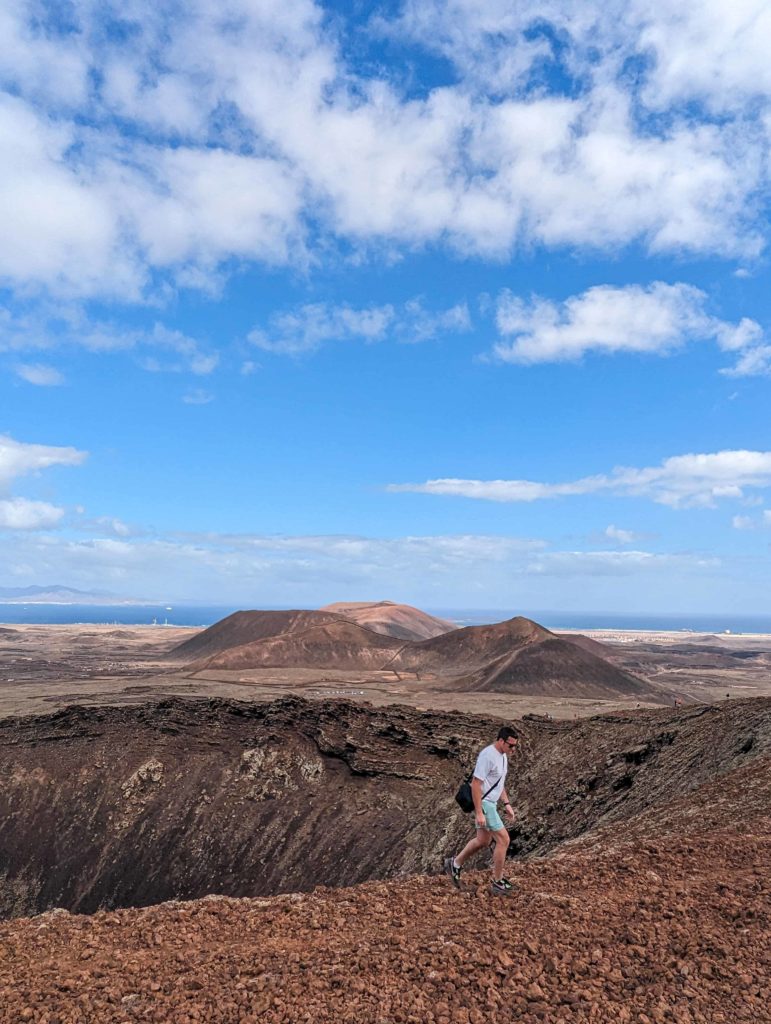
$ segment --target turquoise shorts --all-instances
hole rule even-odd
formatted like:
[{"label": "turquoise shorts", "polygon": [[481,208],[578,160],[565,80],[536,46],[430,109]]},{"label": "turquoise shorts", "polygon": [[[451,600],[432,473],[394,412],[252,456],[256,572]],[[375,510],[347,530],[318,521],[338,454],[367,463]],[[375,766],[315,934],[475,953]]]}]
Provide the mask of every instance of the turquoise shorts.
[{"label": "turquoise shorts", "polygon": [[485,818],[485,826],[476,825],[477,829],[483,829],[496,832],[504,828],[504,824],[497,810],[497,802],[486,800],[482,800],[482,808]]}]

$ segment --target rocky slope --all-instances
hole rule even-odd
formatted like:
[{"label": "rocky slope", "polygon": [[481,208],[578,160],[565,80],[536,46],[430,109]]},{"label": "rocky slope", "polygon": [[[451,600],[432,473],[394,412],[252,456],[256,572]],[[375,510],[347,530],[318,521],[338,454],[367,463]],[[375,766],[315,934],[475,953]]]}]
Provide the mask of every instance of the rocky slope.
[{"label": "rocky slope", "polygon": [[[142,707],[71,708],[51,716],[0,720],[0,916],[34,913],[57,905],[81,912],[212,894],[259,896],[431,871],[469,832],[469,820],[458,812],[452,795],[480,747],[494,736],[500,722],[466,715],[291,698],[260,705],[226,701],[168,701]],[[771,803],[771,700],[758,699],[692,709],[650,711],[571,722],[525,721],[514,723],[523,738],[506,787],[520,814],[512,833],[511,854],[544,854],[648,817],[660,833],[699,823],[689,812],[707,792],[710,827],[740,827]],[[727,801],[720,795],[733,787],[737,797]]]}]

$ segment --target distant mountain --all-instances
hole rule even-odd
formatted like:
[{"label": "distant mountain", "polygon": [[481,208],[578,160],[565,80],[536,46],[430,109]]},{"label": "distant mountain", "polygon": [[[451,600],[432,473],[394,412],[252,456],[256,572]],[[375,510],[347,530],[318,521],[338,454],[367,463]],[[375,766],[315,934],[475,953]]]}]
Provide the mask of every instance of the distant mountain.
[{"label": "distant mountain", "polygon": [[430,639],[457,629],[454,623],[438,618],[412,606],[384,600],[376,602],[339,602],[325,606],[319,611],[340,615],[378,633],[406,640],[419,640]]},{"label": "distant mountain", "polygon": [[107,592],[87,592],[60,585],[50,585],[48,586],[11,587],[0,587],[0,602],[11,604],[77,604],[81,605],[90,604],[104,605],[115,604],[132,604],[137,602],[121,598],[114,594]]}]

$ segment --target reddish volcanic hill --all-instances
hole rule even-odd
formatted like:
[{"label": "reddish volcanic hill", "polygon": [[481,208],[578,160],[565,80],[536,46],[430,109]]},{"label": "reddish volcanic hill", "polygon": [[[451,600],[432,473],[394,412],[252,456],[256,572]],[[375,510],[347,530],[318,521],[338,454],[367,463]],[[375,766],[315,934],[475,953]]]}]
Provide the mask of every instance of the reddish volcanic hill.
[{"label": "reddish volcanic hill", "polygon": [[325,606],[319,611],[337,614],[379,633],[405,640],[420,640],[429,639],[454,630],[456,626],[450,621],[438,618],[411,606],[387,601],[378,602],[339,602]]},{"label": "reddish volcanic hill", "polygon": [[[378,633],[338,616],[328,616],[328,621],[317,621],[309,619],[304,628],[299,623],[290,631],[223,650],[207,659],[198,662],[192,667],[234,670],[256,668],[331,668],[343,670],[365,670],[376,671],[387,667],[404,645],[404,641]],[[326,613],[306,613],[310,616]]]},{"label": "reddish volcanic hill", "polygon": [[580,697],[599,699],[626,696],[657,701],[668,699],[662,690],[620,669],[592,652],[559,637],[533,621],[523,617],[491,625],[467,627],[403,650],[394,662],[394,667],[421,669],[429,666],[436,671],[443,670],[458,677],[454,685],[467,691],[472,690]]},{"label": "reddish volcanic hill", "polygon": [[[664,691],[521,616],[501,623],[457,629],[423,641],[399,640],[326,611],[279,613],[240,613],[237,630],[227,624],[239,617],[234,615],[174,651],[193,655],[196,642],[201,653],[193,668],[203,669],[241,670],[259,668],[310,668],[364,671],[391,671],[413,673],[441,687],[600,699],[622,696],[657,701],[669,699]],[[248,635],[249,630],[257,634],[251,641],[228,643],[231,637]]]},{"label": "reddish volcanic hill", "polygon": [[231,614],[172,650],[171,655],[174,659],[190,660],[208,657],[241,645],[282,634],[305,629],[311,625],[339,621],[339,616],[327,612],[303,610],[273,611],[247,610]]},{"label": "reddish volcanic hill", "polygon": [[537,645],[554,636],[550,631],[529,619],[520,616],[498,623],[460,628],[436,638],[406,647],[399,661],[406,667],[414,652],[416,666],[451,668],[458,676],[465,671],[478,669],[481,665],[532,645]]}]

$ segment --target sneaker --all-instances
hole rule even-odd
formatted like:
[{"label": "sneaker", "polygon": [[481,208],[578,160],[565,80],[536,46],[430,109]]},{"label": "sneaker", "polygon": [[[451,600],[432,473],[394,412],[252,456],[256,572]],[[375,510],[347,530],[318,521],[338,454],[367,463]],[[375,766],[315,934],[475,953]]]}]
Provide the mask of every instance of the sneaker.
[{"label": "sneaker", "polygon": [[453,857],[447,857],[444,862],[445,872],[448,874],[456,888],[461,888],[461,868],[455,866]]},{"label": "sneaker", "polygon": [[510,880],[506,878],[501,878],[500,883],[505,887],[507,891],[511,892],[515,887],[514,883]]},{"label": "sneaker", "polygon": [[494,880],[491,884],[491,890],[494,895],[499,895],[508,896],[514,887],[509,883],[507,885],[506,880]]}]

